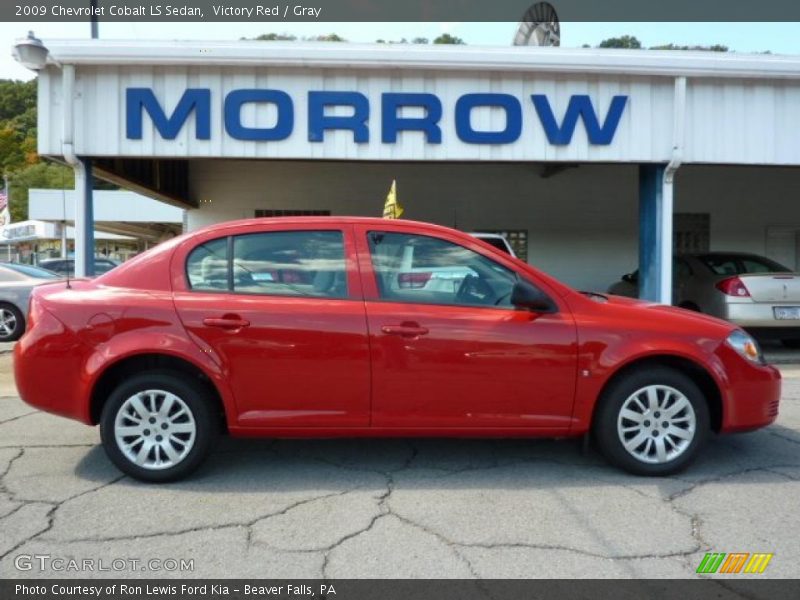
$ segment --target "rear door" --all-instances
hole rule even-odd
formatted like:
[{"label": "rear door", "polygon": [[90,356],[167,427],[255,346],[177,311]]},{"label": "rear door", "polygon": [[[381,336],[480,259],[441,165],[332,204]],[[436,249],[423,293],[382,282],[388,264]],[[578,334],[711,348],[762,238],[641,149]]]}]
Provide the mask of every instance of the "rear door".
[{"label": "rear door", "polygon": [[228,235],[210,233],[178,250],[172,264],[176,308],[189,335],[225,367],[234,394],[241,426],[264,427],[352,427],[369,425],[370,380],[367,332],[360,280],[356,266],[351,227],[286,223],[266,228],[252,225],[230,231]]}]

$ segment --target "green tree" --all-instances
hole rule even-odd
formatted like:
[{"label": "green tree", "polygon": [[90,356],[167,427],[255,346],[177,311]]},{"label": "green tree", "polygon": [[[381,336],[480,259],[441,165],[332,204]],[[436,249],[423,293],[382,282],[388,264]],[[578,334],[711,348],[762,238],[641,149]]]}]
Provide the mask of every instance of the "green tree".
[{"label": "green tree", "polygon": [[24,113],[30,109],[36,110],[36,80],[24,82],[14,80],[0,79],[0,121],[4,121],[12,119]]},{"label": "green tree", "polygon": [[728,52],[729,48],[726,46],[718,44],[707,46],[698,45],[690,46],[682,46],[671,43],[667,44],[649,47],[653,50],[686,50],[699,51],[722,52]]},{"label": "green tree", "polygon": [[298,38],[293,35],[285,33],[273,33],[262,34],[255,38],[253,38],[257,41],[294,41]]},{"label": "green tree", "polygon": [[315,41],[338,42],[346,42],[347,40],[335,33],[329,33],[331,34],[314,36],[306,38],[305,39],[309,41]]},{"label": "green tree", "polygon": [[639,49],[642,47],[641,43],[635,36],[623,35],[624,36],[609,38],[602,41],[599,46],[601,48],[616,48]]},{"label": "green tree", "polygon": [[10,207],[12,221],[16,222],[28,219],[28,192],[30,188],[59,189],[74,189],[74,174],[72,170],[64,166],[48,162],[37,162],[9,175]]},{"label": "green tree", "polygon": [[433,40],[433,44],[446,44],[463,45],[465,44],[464,40],[458,37],[452,35],[448,33],[444,33],[439,36]]}]

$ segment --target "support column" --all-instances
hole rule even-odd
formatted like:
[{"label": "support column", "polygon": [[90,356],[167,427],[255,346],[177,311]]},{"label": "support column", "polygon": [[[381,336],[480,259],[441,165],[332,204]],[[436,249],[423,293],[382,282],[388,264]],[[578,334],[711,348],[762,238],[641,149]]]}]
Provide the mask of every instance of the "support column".
[{"label": "support column", "polygon": [[66,220],[62,221],[61,230],[61,247],[60,258],[67,258],[68,252],[68,237],[67,232],[68,228]]},{"label": "support column", "polygon": [[94,228],[93,205],[92,166],[90,159],[80,159],[74,167],[75,175],[75,192],[76,196],[75,217],[74,221],[75,225],[75,277],[94,276]]},{"label": "support column", "polygon": [[665,167],[661,165],[640,165],[639,178],[640,189],[639,208],[639,226],[640,230],[639,249],[639,280],[639,298],[667,304],[672,304],[672,266],[673,208],[672,185],[665,182]]}]

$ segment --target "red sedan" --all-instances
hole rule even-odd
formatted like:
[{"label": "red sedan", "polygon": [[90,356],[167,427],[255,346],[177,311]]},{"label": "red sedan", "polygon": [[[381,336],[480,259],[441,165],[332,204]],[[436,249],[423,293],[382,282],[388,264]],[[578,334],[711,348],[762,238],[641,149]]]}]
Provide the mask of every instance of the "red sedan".
[{"label": "red sedan", "polygon": [[551,277],[469,235],[431,224],[366,218],[285,218],[249,220],[220,224],[168,241],[95,279],[38,286],[32,295],[27,332],[15,348],[15,374],[20,395],[29,405],[100,427],[104,448],[118,468],[138,479],[162,482],[183,477],[201,464],[221,431],[236,436],[299,437],[366,436],[552,437],[593,435],[604,455],[614,464],[637,474],[662,475],[681,470],[696,456],[709,433],[749,430],[767,425],[776,419],[780,392],[780,372],[765,363],[756,342],[743,331],[721,320],[668,306],[575,291]]}]

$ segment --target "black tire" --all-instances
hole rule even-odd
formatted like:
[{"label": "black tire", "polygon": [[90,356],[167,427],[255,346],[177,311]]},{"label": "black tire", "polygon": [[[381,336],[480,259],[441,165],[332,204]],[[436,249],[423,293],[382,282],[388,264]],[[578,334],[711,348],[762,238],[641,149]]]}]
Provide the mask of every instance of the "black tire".
[{"label": "black tire", "polygon": [[[679,371],[666,367],[658,366],[634,370],[616,379],[608,386],[599,399],[593,426],[593,432],[601,452],[609,462],[631,473],[648,476],[661,476],[676,473],[686,468],[696,457],[708,437],[710,429],[710,419],[707,401],[699,387],[687,376]],[[618,432],[618,425],[622,408],[635,392],[654,385],[671,387],[685,396],[694,412],[695,426],[692,438],[683,450],[673,458],[660,462],[651,463],[638,458],[626,449],[620,436],[625,435]],[[652,443],[654,453],[656,444],[661,443],[656,436],[663,436],[666,429],[654,430],[637,447],[644,452]],[[642,423],[650,427],[658,427],[656,418],[648,419],[643,415]],[[680,439],[669,436],[670,443],[676,448],[673,442]],[[631,442],[638,433],[629,433]],[[688,411],[681,411],[676,415],[687,415]],[[634,421],[623,421],[632,426]],[[648,442],[650,436],[654,441]]]},{"label": "black tire", "polygon": [[25,318],[21,311],[14,305],[3,301],[0,305],[0,313],[5,322],[7,315],[1,313],[10,313],[9,317],[14,320],[10,332],[4,327],[0,327],[0,342],[8,342],[15,341],[21,337],[25,330]]},{"label": "black tire", "polygon": [[[214,401],[205,387],[187,375],[171,371],[152,371],[131,377],[116,387],[109,396],[103,408],[100,423],[100,430],[103,446],[109,458],[121,471],[139,480],[149,482],[165,482],[179,480],[194,472],[203,462],[211,451],[218,436],[219,430],[215,416]],[[160,390],[173,394],[184,403],[194,422],[194,438],[190,448],[176,464],[163,468],[138,465],[124,454],[116,439],[116,424],[118,415],[128,399],[147,390]],[[147,440],[153,443],[156,435],[163,440],[157,423],[152,430],[147,429]],[[165,456],[163,450],[154,456]],[[169,443],[174,450],[177,445]],[[156,413],[151,413],[151,418],[155,418]],[[151,451],[147,451],[147,456],[152,456]],[[144,442],[138,448],[143,448]]]},{"label": "black tire", "polygon": [[786,348],[793,349],[800,349],[800,339],[782,339],[781,342]]}]

